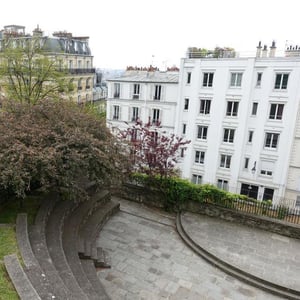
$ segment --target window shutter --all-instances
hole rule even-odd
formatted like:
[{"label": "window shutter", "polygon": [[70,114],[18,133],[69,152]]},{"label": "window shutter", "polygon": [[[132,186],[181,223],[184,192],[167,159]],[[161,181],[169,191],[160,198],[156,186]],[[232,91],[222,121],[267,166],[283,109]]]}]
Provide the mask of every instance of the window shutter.
[{"label": "window shutter", "polygon": [[274,167],[274,165],[275,165],[273,161],[261,161],[261,170],[273,171]]}]

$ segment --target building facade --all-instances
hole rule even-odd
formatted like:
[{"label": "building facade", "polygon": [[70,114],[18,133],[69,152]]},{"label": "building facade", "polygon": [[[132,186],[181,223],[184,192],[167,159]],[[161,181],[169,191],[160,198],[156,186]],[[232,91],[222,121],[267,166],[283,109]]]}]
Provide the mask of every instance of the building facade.
[{"label": "building facade", "polygon": [[178,72],[161,72],[157,70],[149,69],[147,70],[132,70],[126,71],[121,77],[113,78],[107,80],[108,91],[107,106],[107,122],[109,127],[113,129],[126,129],[128,125],[125,123],[134,124],[138,119],[145,123],[150,122],[154,125],[160,125],[162,129],[170,132],[174,132],[178,93]]},{"label": "building facade", "polygon": [[74,87],[71,96],[73,100],[82,103],[93,100],[93,91],[95,79],[95,68],[93,68],[93,58],[88,42],[90,37],[75,37],[70,33],[63,31],[53,33],[53,36],[49,37],[44,35],[42,30],[38,27],[30,34],[25,34],[25,26],[9,25],[4,27],[4,29],[0,31],[0,51],[5,47],[19,43],[25,40],[35,39],[38,44],[45,55],[60,62],[60,67],[65,71],[67,71],[70,82],[70,86]]},{"label": "building facade", "polygon": [[176,133],[184,136],[191,141],[180,166],[183,178],[187,178],[195,183],[209,183],[234,193],[244,194],[260,200],[271,200],[276,204],[284,203],[293,206],[300,206],[300,107],[300,50],[287,49],[285,57],[275,57],[275,42],[269,50],[259,44],[256,57],[249,58],[227,57],[195,57],[190,53],[181,60],[178,101],[178,108],[176,118]]}]

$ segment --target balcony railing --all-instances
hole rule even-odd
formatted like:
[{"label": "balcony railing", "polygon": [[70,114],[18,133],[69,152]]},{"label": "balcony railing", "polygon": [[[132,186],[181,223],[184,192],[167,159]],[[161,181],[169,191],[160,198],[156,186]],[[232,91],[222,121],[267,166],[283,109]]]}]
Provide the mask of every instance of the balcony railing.
[{"label": "balcony railing", "polygon": [[73,68],[65,70],[67,73],[74,74],[94,74],[96,69],[94,68]]}]

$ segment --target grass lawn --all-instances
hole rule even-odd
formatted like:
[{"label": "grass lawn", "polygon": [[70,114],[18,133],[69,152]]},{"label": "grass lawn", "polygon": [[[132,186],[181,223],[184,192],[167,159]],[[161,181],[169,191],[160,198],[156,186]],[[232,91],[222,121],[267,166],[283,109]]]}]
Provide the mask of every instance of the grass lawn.
[{"label": "grass lawn", "polygon": [[3,261],[3,257],[6,255],[19,252],[18,251],[16,241],[15,228],[12,226],[8,227],[0,227],[0,300],[10,300],[19,299],[19,298],[9,278],[4,265]]},{"label": "grass lawn", "polygon": [[28,214],[28,220],[29,224],[33,223],[35,216],[40,205],[41,197],[42,196],[34,195],[27,197],[22,208],[20,208],[20,204],[18,201],[12,200],[8,202],[2,207],[0,205],[0,224],[11,224],[11,226],[0,225],[0,300],[14,300],[19,298],[9,278],[4,265],[3,260],[3,256],[14,253],[18,253],[15,230],[14,224],[18,213],[25,212]]}]

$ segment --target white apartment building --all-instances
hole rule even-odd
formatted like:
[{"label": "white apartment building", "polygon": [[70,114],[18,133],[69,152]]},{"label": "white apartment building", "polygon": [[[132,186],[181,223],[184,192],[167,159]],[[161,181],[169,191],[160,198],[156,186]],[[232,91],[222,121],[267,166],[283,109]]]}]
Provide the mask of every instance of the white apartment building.
[{"label": "white apartment building", "polygon": [[162,72],[151,69],[146,70],[133,70],[127,71],[120,77],[107,80],[108,89],[107,108],[107,122],[109,127],[113,130],[117,128],[121,130],[127,128],[128,124],[134,124],[138,119],[145,123],[149,121],[154,125],[159,124],[163,130],[170,132],[174,132],[175,124],[176,110],[178,95],[178,80],[179,76],[178,72]]},{"label": "white apartment building", "polygon": [[191,142],[180,165],[182,176],[196,183],[210,183],[235,193],[245,194],[260,200],[272,200],[274,204],[285,203],[292,206],[300,206],[300,52],[300,48],[287,48],[285,57],[275,57],[276,48],[274,41],[269,52],[266,45],[263,50],[259,43],[256,57],[248,58],[227,57],[220,58],[202,57],[188,53],[187,57],[181,60],[179,84],[178,107],[176,118],[176,133],[187,137]]}]

